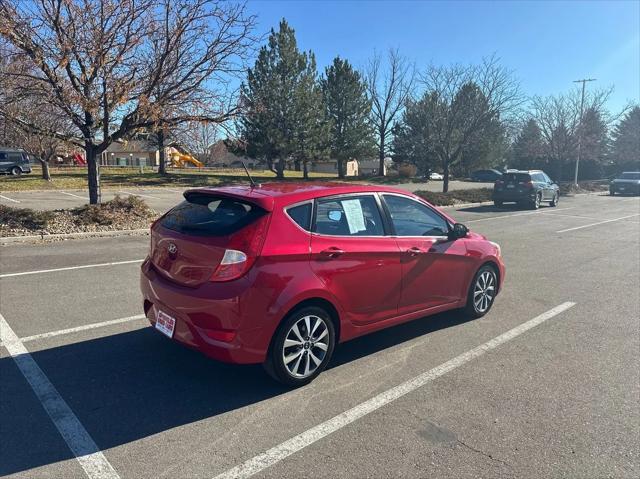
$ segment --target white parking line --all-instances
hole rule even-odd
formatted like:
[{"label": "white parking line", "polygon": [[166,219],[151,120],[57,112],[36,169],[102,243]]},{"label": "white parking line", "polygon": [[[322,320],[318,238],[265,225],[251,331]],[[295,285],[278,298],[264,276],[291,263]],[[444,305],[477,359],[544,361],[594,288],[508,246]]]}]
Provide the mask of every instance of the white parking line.
[{"label": "white parking line", "polygon": [[[473,219],[465,221],[465,223],[468,223],[484,221],[520,216],[538,214],[545,213],[545,211],[537,210],[536,211],[522,212],[518,213],[501,215],[483,218]],[[571,207],[556,209],[553,211],[564,211],[576,208],[575,206]]]},{"label": "white parking line", "polygon": [[7,197],[3,195],[0,195],[0,198],[2,198],[9,201],[16,203],[20,203],[20,201]]},{"label": "white parking line", "polygon": [[58,268],[42,270],[28,271],[24,272],[12,273],[0,274],[0,278],[39,274],[55,272],[89,268],[111,266],[128,264],[139,263],[145,260],[142,259],[132,260],[124,261],[93,264],[84,265]]},{"label": "white parking line", "polygon": [[117,193],[125,194],[129,195],[142,197],[154,199],[158,199],[159,200],[160,198],[154,196],[136,193],[133,193],[124,191],[120,191]]},{"label": "white parking line", "polygon": [[40,402],[70,449],[84,470],[87,476],[92,479],[117,479],[119,476],[79,420],[35,361],[6,321],[0,313],[0,333],[3,342],[10,355],[38,398]]},{"label": "white parking line", "polygon": [[640,216],[640,214],[633,214],[635,215],[630,215],[613,219],[598,222],[585,225],[579,226],[558,231],[556,232],[558,233],[562,233],[581,229],[599,225],[617,221],[634,217]]},{"label": "white parking line", "polygon": [[75,194],[62,191],[59,191],[59,193],[77,198],[82,199],[86,201],[88,201],[88,197],[86,197],[80,196]]},{"label": "white parking line", "polygon": [[511,340],[575,305],[573,302],[566,302],[494,338],[489,341],[454,358],[428,371],[378,395],[334,417],[227,471],[216,476],[215,479],[240,479],[247,478],[283,460],[289,456],[386,405],[425,385],[431,381],[455,369]]},{"label": "white parking line", "polygon": [[47,338],[93,329],[129,322],[146,318],[147,317],[143,314],[122,318],[84,325],[76,327],[39,334],[21,338],[19,339],[24,343]]}]

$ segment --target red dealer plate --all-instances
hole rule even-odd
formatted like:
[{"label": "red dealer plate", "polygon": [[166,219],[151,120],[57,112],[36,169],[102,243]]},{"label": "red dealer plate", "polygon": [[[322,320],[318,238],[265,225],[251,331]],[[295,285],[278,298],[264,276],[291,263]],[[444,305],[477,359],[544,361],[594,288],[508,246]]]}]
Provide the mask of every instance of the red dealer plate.
[{"label": "red dealer plate", "polygon": [[175,318],[174,318],[159,310],[157,311],[156,319],[155,328],[170,338],[172,338],[174,331],[176,322]]}]

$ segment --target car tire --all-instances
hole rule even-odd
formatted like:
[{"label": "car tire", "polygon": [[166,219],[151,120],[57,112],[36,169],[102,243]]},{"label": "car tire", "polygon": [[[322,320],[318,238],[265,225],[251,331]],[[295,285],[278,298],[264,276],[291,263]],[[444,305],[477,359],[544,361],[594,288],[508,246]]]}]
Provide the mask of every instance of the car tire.
[{"label": "car tire", "polygon": [[541,201],[541,194],[539,193],[537,193],[533,201],[530,205],[530,208],[535,210],[539,209]]},{"label": "car tire", "polygon": [[482,317],[488,313],[492,306],[498,291],[498,275],[496,270],[492,265],[485,264],[476,272],[468,290],[467,301],[464,310],[467,316],[473,318],[478,318]]},{"label": "car tire", "polygon": [[19,167],[15,166],[10,170],[11,175],[14,176],[21,176],[22,172],[22,171]]},{"label": "car tire", "polygon": [[556,207],[558,205],[559,201],[559,194],[557,191],[554,196],[554,197],[550,203],[551,208],[552,207]]},{"label": "car tire", "polygon": [[294,311],[285,318],[277,330],[272,340],[267,360],[264,364],[265,371],[277,381],[291,387],[298,387],[308,384],[324,370],[329,362],[334,351],[336,338],[333,322],[326,310],[315,306],[308,306]]},{"label": "car tire", "polygon": [[615,192],[612,190],[610,190],[610,196],[615,196]]},{"label": "car tire", "polygon": [[503,202],[502,201],[498,201],[494,200],[494,206],[497,207],[501,207],[503,206]]}]

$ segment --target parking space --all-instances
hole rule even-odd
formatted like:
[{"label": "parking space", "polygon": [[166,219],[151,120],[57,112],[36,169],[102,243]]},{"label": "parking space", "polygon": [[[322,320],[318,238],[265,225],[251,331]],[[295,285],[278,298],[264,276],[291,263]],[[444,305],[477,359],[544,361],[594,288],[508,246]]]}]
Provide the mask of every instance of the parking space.
[{"label": "parking space", "polygon": [[[581,196],[563,199],[558,207],[529,211],[485,205],[448,211],[459,221],[501,244],[507,270],[505,288],[488,316],[471,322],[456,311],[418,320],[340,345],[328,370],[309,386],[290,391],[272,382],[258,366],[232,366],[211,361],[160,336],[142,319],[138,280],[139,263],[149,246],[147,237],[104,238],[38,245],[13,245],[0,248],[0,289],[4,347],[9,327],[27,354],[0,346],[0,418],[0,474],[15,477],[320,477],[638,477],[640,473],[639,438],[640,352],[640,198]],[[71,410],[73,417],[51,415],[34,385],[26,377],[19,358],[30,357],[55,390],[57,412]],[[124,190],[159,198],[145,201],[177,201],[180,193]],[[98,450],[77,449],[84,436],[63,434],[81,427]]]}]

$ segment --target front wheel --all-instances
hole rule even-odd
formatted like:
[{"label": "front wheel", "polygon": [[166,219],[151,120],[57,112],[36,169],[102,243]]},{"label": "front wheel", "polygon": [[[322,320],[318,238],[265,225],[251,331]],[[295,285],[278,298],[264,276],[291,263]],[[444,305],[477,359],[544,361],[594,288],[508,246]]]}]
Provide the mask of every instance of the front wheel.
[{"label": "front wheel", "polygon": [[556,192],[551,202],[550,201],[550,205],[551,207],[555,207],[558,205],[559,201],[559,194],[560,193]]},{"label": "front wheel", "polygon": [[332,355],[335,345],[335,328],[327,312],[322,308],[311,306],[297,310],[286,318],[278,329],[272,343],[267,361],[264,365],[267,372],[276,380],[286,385],[296,387],[308,384],[324,370]]},{"label": "front wheel", "polygon": [[22,174],[22,170],[18,167],[16,166],[11,169],[11,174],[14,176],[19,176]]},{"label": "front wheel", "polygon": [[468,292],[467,303],[465,307],[465,313],[472,318],[479,318],[487,314],[491,308],[498,290],[498,280],[496,271],[491,265],[483,265],[477,272],[472,282]]},{"label": "front wheel", "polygon": [[497,207],[501,207],[503,206],[503,202],[502,201],[494,200],[494,206]]}]

